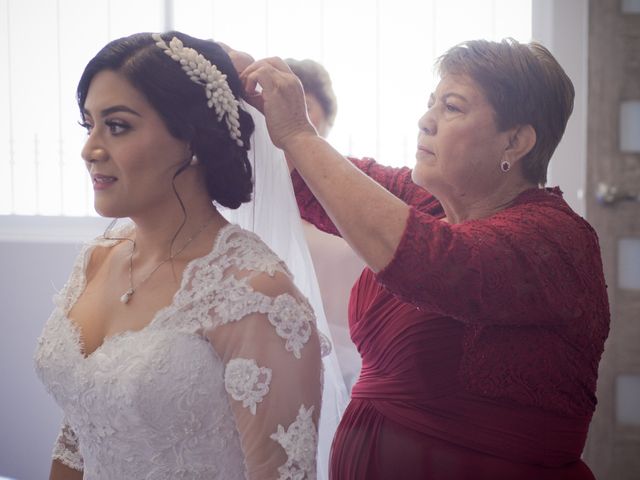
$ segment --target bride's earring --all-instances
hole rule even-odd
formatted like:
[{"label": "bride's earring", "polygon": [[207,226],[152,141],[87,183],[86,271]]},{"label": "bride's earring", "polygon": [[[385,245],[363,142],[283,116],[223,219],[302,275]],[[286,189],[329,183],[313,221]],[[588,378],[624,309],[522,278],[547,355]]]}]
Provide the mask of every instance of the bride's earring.
[{"label": "bride's earring", "polygon": [[198,164],[199,162],[199,160],[196,154],[193,154],[189,162],[190,167],[191,166],[194,166]]}]

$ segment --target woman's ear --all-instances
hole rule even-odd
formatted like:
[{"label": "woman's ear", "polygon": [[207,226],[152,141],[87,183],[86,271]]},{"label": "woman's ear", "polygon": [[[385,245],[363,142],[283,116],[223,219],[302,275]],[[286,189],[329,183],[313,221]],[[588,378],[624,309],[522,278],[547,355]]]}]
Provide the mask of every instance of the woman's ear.
[{"label": "woman's ear", "polygon": [[519,125],[511,129],[509,133],[509,143],[505,150],[505,160],[509,161],[510,164],[513,165],[524,157],[532,150],[535,145],[537,137],[535,130],[531,125],[527,124],[528,125]]}]

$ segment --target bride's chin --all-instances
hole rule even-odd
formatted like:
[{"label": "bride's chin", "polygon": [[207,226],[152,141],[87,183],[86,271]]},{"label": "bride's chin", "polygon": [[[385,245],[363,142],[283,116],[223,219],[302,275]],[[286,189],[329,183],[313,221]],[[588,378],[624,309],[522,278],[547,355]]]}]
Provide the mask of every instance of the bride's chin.
[{"label": "bride's chin", "polygon": [[107,218],[121,218],[128,217],[128,215],[120,209],[112,207],[95,202],[94,205],[94,209],[99,216]]}]

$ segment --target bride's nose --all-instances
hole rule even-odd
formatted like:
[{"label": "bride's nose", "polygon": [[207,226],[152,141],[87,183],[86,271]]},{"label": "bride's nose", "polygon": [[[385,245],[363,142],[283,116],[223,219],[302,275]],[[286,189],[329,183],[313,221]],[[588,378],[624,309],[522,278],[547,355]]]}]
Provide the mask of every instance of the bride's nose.
[{"label": "bride's nose", "polygon": [[105,160],[108,158],[108,154],[104,147],[100,146],[90,135],[87,140],[81,151],[81,156],[86,163],[91,164],[96,162]]}]

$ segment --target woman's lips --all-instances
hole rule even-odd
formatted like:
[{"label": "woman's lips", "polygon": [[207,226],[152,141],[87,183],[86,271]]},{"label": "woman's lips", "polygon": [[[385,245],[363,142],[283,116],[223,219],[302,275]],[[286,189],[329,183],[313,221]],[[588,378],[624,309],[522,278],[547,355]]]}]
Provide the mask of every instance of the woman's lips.
[{"label": "woman's lips", "polygon": [[110,187],[117,181],[116,177],[98,174],[94,174],[92,178],[94,190],[104,190]]}]

